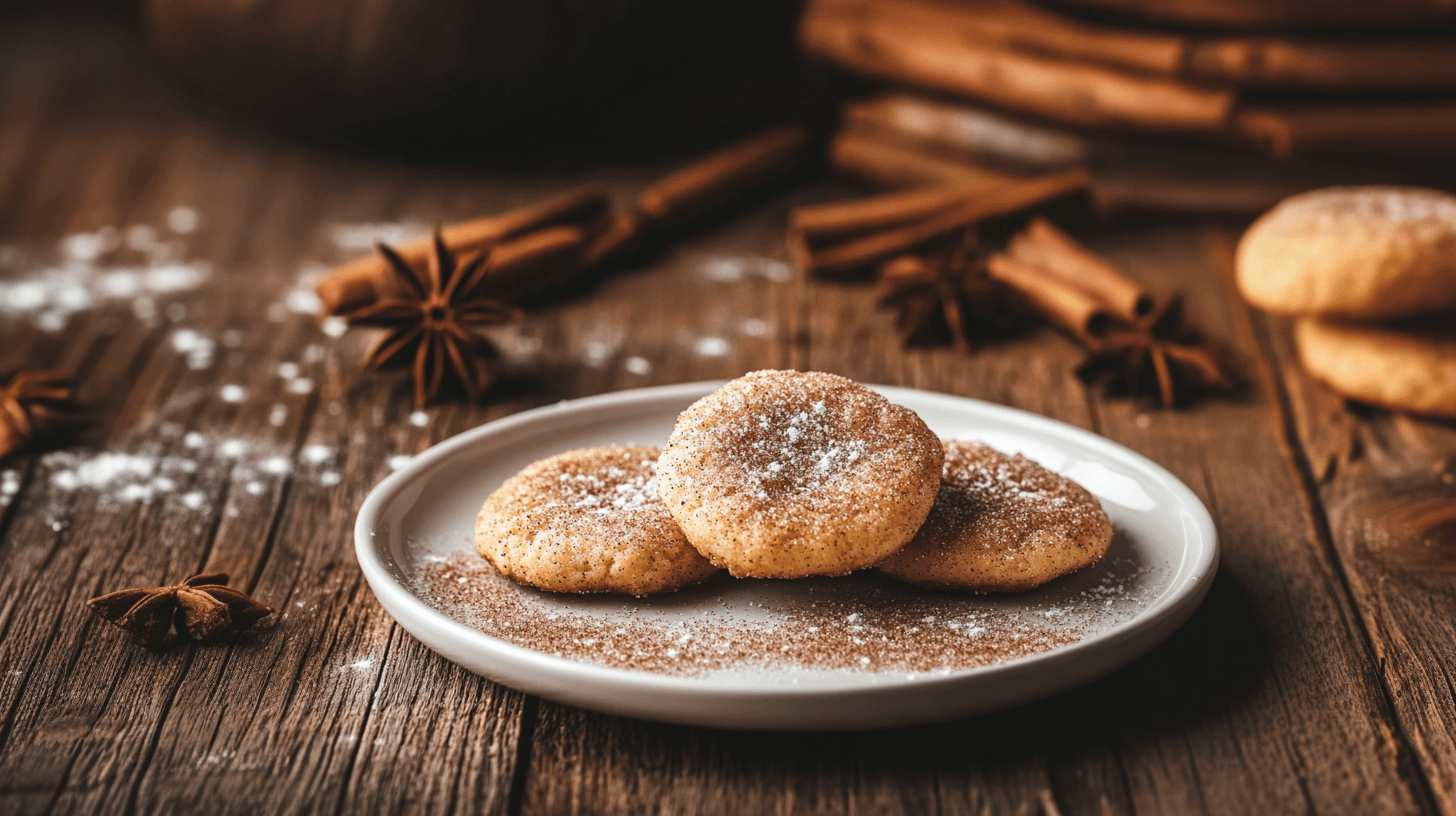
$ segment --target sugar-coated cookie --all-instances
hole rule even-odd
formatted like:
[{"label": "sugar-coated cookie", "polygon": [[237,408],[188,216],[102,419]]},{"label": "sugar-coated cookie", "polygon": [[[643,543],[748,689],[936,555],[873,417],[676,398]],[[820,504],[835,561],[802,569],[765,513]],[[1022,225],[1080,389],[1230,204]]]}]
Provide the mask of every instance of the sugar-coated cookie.
[{"label": "sugar-coated cookie", "polygon": [[656,494],[656,462],[661,449],[648,446],[611,446],[570,451],[533,463],[508,480],[485,501],[475,527],[476,550],[502,574],[522,584],[557,592],[584,593],[608,592],[641,595],[674,590],[704,580],[717,570],[691,546]]},{"label": "sugar-coated cookie", "polygon": [[900,580],[923,585],[960,588],[981,592],[1010,592],[1027,590],[1097,562],[1107,552],[1112,536],[1112,525],[1096,498],[1077,484],[1019,455],[1010,456],[979,442],[947,441],[940,493],[926,521],[911,542],[877,566],[883,572]]},{"label": "sugar-coated cookie", "polygon": [[1290,197],[1259,218],[1245,233],[1236,250],[1237,284],[1244,297],[1258,308],[1281,314],[1323,315],[1354,319],[1379,319],[1436,311],[1456,305],[1456,196],[1437,190],[1412,187],[1356,186],[1323,188]]},{"label": "sugar-coated cookie", "polygon": [[910,540],[929,511],[938,490],[943,453],[938,439],[915,413],[846,378],[818,372],[757,371],[733,381],[692,405],[681,415],[659,462],[658,492],[694,547],[710,560],[739,577],[782,578],[842,574],[875,564]]},{"label": "sugar-coated cookie", "polygon": [[1456,316],[1394,325],[1354,325],[1319,319],[1302,319],[1295,326],[1295,337],[1301,361],[1308,372],[1341,394],[1352,399],[1416,413],[1456,418]]}]

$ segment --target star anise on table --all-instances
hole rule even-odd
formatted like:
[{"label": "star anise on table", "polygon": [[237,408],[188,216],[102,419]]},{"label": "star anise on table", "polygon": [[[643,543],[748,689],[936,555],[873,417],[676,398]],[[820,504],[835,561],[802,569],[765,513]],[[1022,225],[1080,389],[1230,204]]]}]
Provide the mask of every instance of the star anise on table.
[{"label": "star anise on table", "polygon": [[15,374],[0,392],[0,457],[4,457],[42,434],[74,419],[74,390],[69,378],[57,371],[35,370]]},{"label": "star anise on table", "polygon": [[180,637],[201,642],[208,642],[246,629],[273,612],[271,608],[253,599],[241,591],[227,586],[228,576],[223,573],[206,573],[192,576],[173,586],[119,590],[87,601],[87,606],[104,619],[129,632],[135,642],[148,646],[159,646],[174,627]]},{"label": "star anise on table", "polygon": [[887,263],[881,268],[876,287],[876,299],[880,306],[894,309],[902,341],[906,346],[942,342],[947,336],[959,351],[971,351],[972,339],[1008,333],[1025,324],[1028,314],[1022,302],[1010,289],[986,274],[984,258],[975,230],[968,230],[928,257],[903,256]]},{"label": "star anise on table", "polygon": [[1117,323],[1098,336],[1088,339],[1089,354],[1075,372],[1084,382],[1101,385],[1113,394],[1156,396],[1163,408],[1172,408],[1197,395],[1238,390],[1244,382],[1232,354],[1220,345],[1204,338],[1201,333],[1184,322],[1181,296],[1174,295],[1148,315],[1133,323]]},{"label": "star anise on table", "polygon": [[458,385],[473,402],[492,381],[489,362],[498,356],[498,348],[477,330],[518,319],[520,311],[500,301],[479,295],[476,291],[490,270],[492,248],[483,249],[463,264],[444,243],[438,228],[434,233],[432,250],[424,270],[411,266],[393,249],[381,243],[377,247],[389,265],[396,293],[346,315],[351,326],[381,327],[386,330],[365,357],[373,369],[404,363],[412,366],[415,402],[418,408],[437,401],[448,385]]}]

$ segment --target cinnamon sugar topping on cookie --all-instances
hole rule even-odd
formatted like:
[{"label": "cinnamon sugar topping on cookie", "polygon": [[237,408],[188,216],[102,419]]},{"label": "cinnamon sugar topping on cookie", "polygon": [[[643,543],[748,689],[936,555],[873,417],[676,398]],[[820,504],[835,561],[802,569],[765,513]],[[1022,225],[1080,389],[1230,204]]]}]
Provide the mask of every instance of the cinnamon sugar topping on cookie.
[{"label": "cinnamon sugar topping on cookie", "polygon": [[691,548],[656,493],[656,447],[602,447],[569,452],[534,463],[508,481],[487,499],[476,523],[476,550],[503,574],[523,584],[560,592],[614,592],[638,595],[673,590],[706,578],[716,569]]},{"label": "cinnamon sugar topping on cookie", "polygon": [[1113,530],[1098,501],[1079,485],[1020,455],[1010,456],[979,442],[948,441],[940,494],[925,524],[907,546],[877,566],[896,578],[916,583],[967,588],[979,591],[1021,591],[1095,563],[1107,550]]},{"label": "cinnamon sugar topping on cookie", "polygon": [[736,576],[784,578],[841,574],[872,564],[908,541],[928,512],[938,486],[941,456],[939,441],[916,414],[845,378],[820,372],[760,371],[738,378],[693,405],[681,415],[660,463],[659,493],[695,548]]}]

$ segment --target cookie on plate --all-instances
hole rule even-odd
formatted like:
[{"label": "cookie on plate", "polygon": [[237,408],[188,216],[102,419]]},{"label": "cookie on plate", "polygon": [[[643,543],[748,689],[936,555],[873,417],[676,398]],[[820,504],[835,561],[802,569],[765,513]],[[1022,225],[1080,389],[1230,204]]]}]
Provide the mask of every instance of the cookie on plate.
[{"label": "cookie on plate", "polygon": [[758,371],[732,381],[692,405],[681,415],[659,462],[658,493],[699,552],[737,577],[782,578],[842,574],[873,565],[908,542],[929,512],[938,489],[943,456],[940,442],[917,414],[846,378],[818,372]]},{"label": "cookie on plate", "polygon": [[1112,525],[1096,498],[1077,484],[1019,455],[1010,456],[980,442],[947,441],[940,493],[926,521],[911,542],[877,566],[884,573],[907,582],[931,586],[959,588],[980,592],[1011,592],[1027,590],[1095,563],[1107,552],[1112,536]]},{"label": "cookie on plate", "polygon": [[661,449],[649,446],[610,446],[569,451],[531,464],[487,497],[475,526],[476,549],[498,572],[524,585],[557,592],[580,593],[621,593],[639,596],[675,590],[704,580],[717,569],[692,548],[656,493],[656,462]]}]

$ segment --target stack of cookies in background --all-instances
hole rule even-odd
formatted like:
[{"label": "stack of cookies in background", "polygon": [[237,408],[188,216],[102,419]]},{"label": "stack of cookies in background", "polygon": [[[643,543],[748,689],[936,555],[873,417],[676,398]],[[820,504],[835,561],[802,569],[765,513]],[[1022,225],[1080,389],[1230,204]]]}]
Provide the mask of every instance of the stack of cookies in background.
[{"label": "stack of cookies in background", "polygon": [[[800,44],[810,56],[896,89],[894,95],[850,105],[832,157],[837,168],[883,181],[926,183],[906,176],[954,175],[956,162],[1036,171],[1086,161],[1094,167],[1093,193],[1101,204],[1220,212],[1259,212],[1293,192],[1327,183],[1414,180],[1390,170],[1388,161],[1442,160],[1456,135],[1456,5],[1420,0],[1376,4],[1210,0],[1079,0],[1073,10],[1019,0],[809,0],[800,26]],[[1256,160],[1260,153],[1294,165]],[[904,157],[906,152],[925,157],[920,164]],[[1321,158],[1340,158],[1338,169]],[[1353,157],[1372,164],[1352,167]]]},{"label": "stack of cookies in background", "polygon": [[1292,197],[1261,217],[1244,235],[1237,250],[1237,281],[1241,293],[1256,308],[1297,317],[1295,335],[1301,361],[1311,374],[1348,398],[1415,413],[1456,418],[1456,196],[1430,189],[1366,186],[1325,188]]}]

